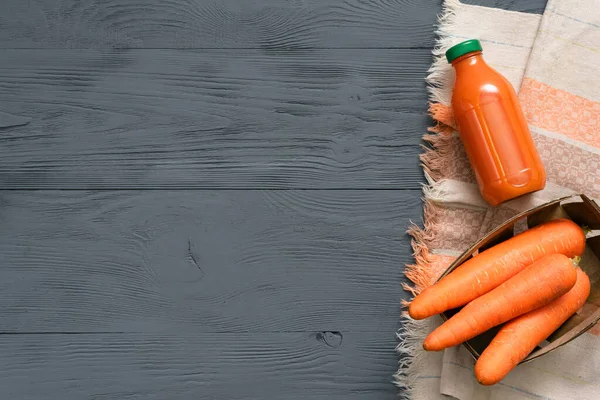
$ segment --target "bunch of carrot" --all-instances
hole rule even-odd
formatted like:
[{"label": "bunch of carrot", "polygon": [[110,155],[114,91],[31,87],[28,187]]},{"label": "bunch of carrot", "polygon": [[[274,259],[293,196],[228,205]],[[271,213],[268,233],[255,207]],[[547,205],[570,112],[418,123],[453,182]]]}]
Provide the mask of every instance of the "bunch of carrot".
[{"label": "bunch of carrot", "polygon": [[424,319],[451,309],[462,307],[462,309],[436,329],[425,340],[422,347],[429,351],[438,351],[460,344],[496,326],[502,325],[494,338],[477,360],[475,367],[475,376],[480,384],[492,385],[500,381],[571,316],[582,307],[590,293],[590,282],[588,277],[571,259],[582,256],[585,246],[585,233],[578,225],[568,219],[556,219],[527,230],[472,257],[433,285],[423,290],[409,305],[409,315],[414,319]]}]

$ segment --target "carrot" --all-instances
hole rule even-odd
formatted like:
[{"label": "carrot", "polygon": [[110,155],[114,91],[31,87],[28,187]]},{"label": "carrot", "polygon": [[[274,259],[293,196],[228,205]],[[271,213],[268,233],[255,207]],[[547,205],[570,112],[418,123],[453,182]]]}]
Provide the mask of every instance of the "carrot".
[{"label": "carrot", "polygon": [[577,280],[575,285],[570,291],[547,305],[516,318],[504,325],[478,359],[475,366],[475,374],[477,381],[483,385],[492,385],[498,383],[542,342],[556,330],[570,317],[583,306],[590,293],[590,281],[588,277],[581,269],[577,269]]},{"label": "carrot", "polygon": [[585,235],[582,229],[575,223],[566,219],[556,219],[534,227],[492,247],[471,258],[435,284],[423,290],[409,305],[409,315],[414,319],[423,319],[447,310],[460,307],[490,291],[545,255],[552,253],[559,253],[571,258],[582,255],[585,245]]},{"label": "carrot", "polygon": [[577,277],[576,269],[570,259],[561,254],[551,254],[543,257],[496,288],[469,303],[457,313],[436,329],[425,339],[423,346],[425,350],[437,351],[457,345],[509,320],[543,306],[566,293],[575,285]]}]

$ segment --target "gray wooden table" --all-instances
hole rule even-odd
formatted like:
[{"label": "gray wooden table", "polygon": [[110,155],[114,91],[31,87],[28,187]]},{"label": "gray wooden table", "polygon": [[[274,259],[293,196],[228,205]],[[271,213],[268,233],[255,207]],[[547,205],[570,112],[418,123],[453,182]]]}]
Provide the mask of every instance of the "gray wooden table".
[{"label": "gray wooden table", "polygon": [[[399,321],[403,264],[412,261],[406,227],[421,218],[419,144],[429,122],[424,78],[430,63],[439,0],[41,0],[37,1],[5,0],[0,3],[0,373],[0,399],[393,399],[397,393],[391,382],[397,363],[395,334]],[[487,1],[478,3],[531,12],[541,12],[545,0]]]}]

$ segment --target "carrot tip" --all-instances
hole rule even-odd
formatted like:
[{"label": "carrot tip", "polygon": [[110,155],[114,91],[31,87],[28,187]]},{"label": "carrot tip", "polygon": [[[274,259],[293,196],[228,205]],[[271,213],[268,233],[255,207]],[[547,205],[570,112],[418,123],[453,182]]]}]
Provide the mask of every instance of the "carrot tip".
[{"label": "carrot tip", "polygon": [[423,314],[425,313],[419,311],[414,305],[411,301],[408,307],[408,314],[412,319],[416,320],[420,320],[424,319],[428,316]]},{"label": "carrot tip", "polygon": [[424,350],[429,351],[431,350],[431,347],[427,338],[426,338],[423,343],[422,346]]},{"label": "carrot tip", "polygon": [[[484,386],[489,386],[493,385],[497,383],[501,380],[499,376],[490,376],[489,371],[486,372],[485,369],[480,366],[477,362],[474,369],[474,374],[477,382]],[[494,375],[496,374],[491,374]]]},{"label": "carrot tip", "polygon": [[499,382],[496,382],[486,381],[482,379],[476,378],[477,382],[481,385],[486,386],[491,386]]},{"label": "carrot tip", "polygon": [[444,350],[444,348],[434,343],[432,343],[432,340],[428,338],[426,338],[423,343],[423,349],[427,351],[439,351]]}]

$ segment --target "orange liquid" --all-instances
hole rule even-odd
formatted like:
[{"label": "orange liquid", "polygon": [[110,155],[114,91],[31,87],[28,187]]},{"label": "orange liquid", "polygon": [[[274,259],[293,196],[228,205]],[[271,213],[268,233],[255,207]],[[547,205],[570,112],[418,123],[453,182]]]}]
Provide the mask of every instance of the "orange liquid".
[{"label": "orange liquid", "polygon": [[456,125],[477,180],[482,195],[487,202],[493,206],[522,195],[543,189],[546,182],[546,173],[532,138],[515,92],[508,80],[484,62],[481,52],[473,52],[460,57],[452,62],[456,72],[456,79],[452,99],[452,104]]}]

